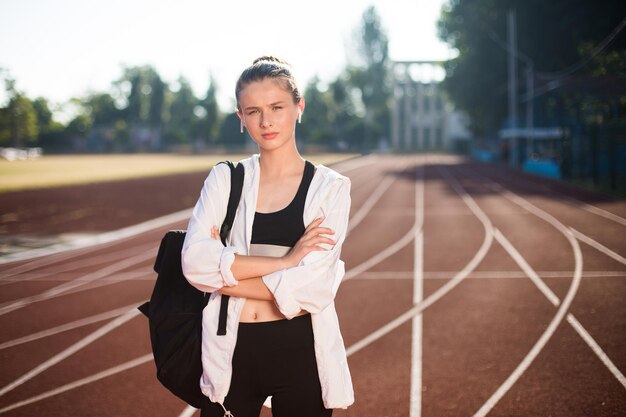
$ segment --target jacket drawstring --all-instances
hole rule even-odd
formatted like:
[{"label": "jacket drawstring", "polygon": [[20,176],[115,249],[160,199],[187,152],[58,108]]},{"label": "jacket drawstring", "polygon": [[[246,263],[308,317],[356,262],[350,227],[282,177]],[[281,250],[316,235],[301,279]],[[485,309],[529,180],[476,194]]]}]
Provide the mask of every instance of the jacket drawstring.
[{"label": "jacket drawstring", "polygon": [[228,410],[225,407],[222,403],[219,403],[222,407],[225,413],[223,417],[234,417],[234,415]]}]

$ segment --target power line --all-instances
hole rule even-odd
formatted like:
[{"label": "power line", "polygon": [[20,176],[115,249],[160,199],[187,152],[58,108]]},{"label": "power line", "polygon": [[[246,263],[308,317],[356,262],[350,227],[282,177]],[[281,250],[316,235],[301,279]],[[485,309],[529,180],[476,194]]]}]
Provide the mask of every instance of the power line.
[{"label": "power line", "polygon": [[612,33],[599,44],[593,48],[590,55],[578,62],[563,70],[555,72],[536,72],[537,77],[548,80],[549,79],[562,79],[572,74],[582,68],[605,49],[616,37],[626,25],[626,18],[624,18],[612,32]]}]

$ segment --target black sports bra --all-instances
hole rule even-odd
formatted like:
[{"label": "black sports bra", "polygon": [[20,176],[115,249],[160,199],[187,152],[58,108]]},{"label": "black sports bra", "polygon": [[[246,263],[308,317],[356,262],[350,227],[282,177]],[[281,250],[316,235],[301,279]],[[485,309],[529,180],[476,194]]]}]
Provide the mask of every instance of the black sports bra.
[{"label": "black sports bra", "polygon": [[294,198],[287,207],[275,212],[269,213],[264,213],[256,212],[253,223],[251,244],[273,245],[291,248],[298,241],[305,231],[305,226],[303,220],[303,214],[306,197],[309,187],[315,171],[315,167],[309,161],[305,161],[305,167],[302,179],[296,194]]}]

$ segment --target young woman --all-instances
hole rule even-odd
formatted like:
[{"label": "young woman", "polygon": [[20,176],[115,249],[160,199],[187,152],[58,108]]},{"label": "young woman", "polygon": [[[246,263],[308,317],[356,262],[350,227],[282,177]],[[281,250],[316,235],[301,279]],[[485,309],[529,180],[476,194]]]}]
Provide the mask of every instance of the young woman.
[{"label": "young woman", "polygon": [[[350,180],[323,165],[314,166],[301,157],[296,146],[295,127],[306,108],[288,64],[274,57],[261,57],[243,71],[236,85],[236,98],[242,133],[244,126],[258,147],[260,153],[241,161],[245,168],[245,182],[231,233],[225,248],[219,239],[219,228],[225,216],[230,187],[230,169],[222,163],[214,167],[207,178],[190,220],[182,253],[183,271],[190,283],[200,290],[213,293],[203,313],[202,348],[203,373],[199,384],[210,401],[202,410],[202,417],[224,416],[257,417],[266,398],[272,397],[272,413],[274,417],[331,417],[333,408],[345,408],[353,403],[354,395],[344,346],[334,305],[334,298],[344,274],[344,265],[339,257],[347,228],[350,205]],[[227,312],[226,335],[217,335],[219,313],[223,294],[231,296]]]}]

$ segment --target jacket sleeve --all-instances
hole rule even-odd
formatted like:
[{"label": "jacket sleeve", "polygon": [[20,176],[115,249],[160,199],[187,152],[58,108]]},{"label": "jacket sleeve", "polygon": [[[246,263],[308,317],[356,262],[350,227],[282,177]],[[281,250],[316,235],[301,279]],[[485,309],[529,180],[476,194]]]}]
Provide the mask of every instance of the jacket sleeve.
[{"label": "jacket sleeve", "polygon": [[182,269],[185,276],[190,284],[202,291],[213,292],[225,286],[235,286],[238,282],[230,270],[238,249],[230,246],[225,247],[220,240],[211,238],[211,229],[214,225],[220,228],[226,215],[227,203],[230,192],[230,168],[224,164],[218,164],[210,172],[204,183],[200,196],[195,206],[190,219],[181,255]]},{"label": "jacket sleeve", "polygon": [[263,277],[264,283],[273,294],[277,305],[282,314],[287,318],[292,318],[302,310],[312,313],[319,313],[333,301],[339,285],[344,274],[344,264],[340,259],[341,248],[346,236],[350,206],[350,180],[344,176],[335,180],[330,186],[326,195],[322,200],[321,209],[321,214],[325,219],[321,226],[332,228],[336,233],[331,237],[337,241],[335,246],[323,245],[327,250],[311,252],[304,257],[298,266],[278,271]]}]

